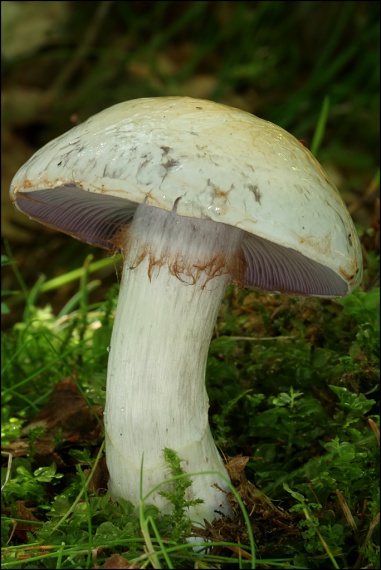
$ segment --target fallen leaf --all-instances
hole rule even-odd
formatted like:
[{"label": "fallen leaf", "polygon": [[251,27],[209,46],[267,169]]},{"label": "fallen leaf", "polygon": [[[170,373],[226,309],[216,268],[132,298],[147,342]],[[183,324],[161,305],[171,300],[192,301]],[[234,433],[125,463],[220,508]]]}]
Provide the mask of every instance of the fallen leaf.
[{"label": "fallen leaf", "polygon": [[103,566],[104,569],[137,569],[142,568],[142,567],[129,562],[127,559],[122,556],[118,554],[113,554],[111,557],[106,560]]}]

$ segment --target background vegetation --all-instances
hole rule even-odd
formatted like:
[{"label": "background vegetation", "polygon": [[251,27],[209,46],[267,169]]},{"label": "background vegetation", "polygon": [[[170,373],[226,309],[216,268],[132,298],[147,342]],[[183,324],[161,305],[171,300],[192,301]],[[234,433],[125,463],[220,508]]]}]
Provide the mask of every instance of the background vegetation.
[{"label": "background vegetation", "polygon": [[[12,2],[2,2],[2,162],[3,312],[2,358],[3,513],[2,536],[4,568],[50,568],[205,567],[379,568],[378,406],[379,400],[379,199],[379,2],[172,2]],[[136,518],[129,504],[113,505],[105,491],[107,478],[102,452],[102,416],[108,345],[117,293],[118,260],[63,235],[53,233],[17,214],[10,205],[7,188],[18,167],[45,143],[100,110],[125,99],[162,95],[185,95],[208,98],[239,107],[278,124],[307,142],[339,188],[358,227],[363,247],[365,275],[361,290],[340,301],[301,300],[230,288],[224,301],[210,350],[207,374],[211,422],[215,438],[227,460],[234,486],[248,513],[244,519],[236,496],[231,498],[237,517],[208,525],[203,534],[210,548],[202,557],[184,540],[191,532],[179,487],[173,496],[174,514],[168,519],[148,507]],[[172,473],[179,471],[172,457]]]}]

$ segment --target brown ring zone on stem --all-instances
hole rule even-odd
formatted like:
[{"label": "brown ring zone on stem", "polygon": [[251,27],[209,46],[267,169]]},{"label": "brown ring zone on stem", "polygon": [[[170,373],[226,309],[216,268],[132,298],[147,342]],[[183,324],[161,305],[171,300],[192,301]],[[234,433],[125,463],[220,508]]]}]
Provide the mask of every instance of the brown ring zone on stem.
[{"label": "brown ring zone on stem", "polygon": [[205,279],[201,286],[202,290],[212,278],[229,275],[232,282],[242,287],[244,283],[244,278],[247,264],[241,247],[227,252],[212,253],[210,257],[203,256],[197,259],[190,259],[176,248],[171,252],[168,247],[156,252],[153,244],[146,241],[138,244],[130,238],[130,228],[129,224],[119,230],[112,240],[113,251],[121,251],[125,260],[130,254],[131,250],[135,249],[133,261],[129,260],[130,270],[136,269],[148,256],[148,277],[151,282],[155,270],[159,271],[163,266],[167,266],[169,273],[187,285],[195,285],[201,278]]}]

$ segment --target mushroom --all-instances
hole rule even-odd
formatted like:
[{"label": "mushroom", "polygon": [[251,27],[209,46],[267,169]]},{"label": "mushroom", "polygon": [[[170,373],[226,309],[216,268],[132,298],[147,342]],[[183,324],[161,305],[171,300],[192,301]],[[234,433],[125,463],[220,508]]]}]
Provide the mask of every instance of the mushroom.
[{"label": "mushroom", "polygon": [[[111,496],[139,503],[140,477],[143,456],[142,495],[167,477],[162,450],[169,447],[177,452],[187,473],[213,471],[228,476],[212,437],[208,422],[208,398],[205,386],[205,371],[209,345],[227,283],[232,282],[266,291],[325,297],[338,297],[350,293],[361,281],[363,264],[356,230],[338,191],[306,147],[282,128],[237,109],[209,101],[183,97],[159,97],[127,101],[102,111],[41,148],[16,174],[11,185],[11,198],[17,208],[31,218],[95,246],[124,252],[124,266],[110,349],[107,376],[105,419],[106,452]],[[195,475],[185,497],[204,501],[190,508],[190,516],[199,523],[230,512],[225,479],[215,474]],[[167,508],[164,497],[155,492],[151,501],[163,510]]]}]

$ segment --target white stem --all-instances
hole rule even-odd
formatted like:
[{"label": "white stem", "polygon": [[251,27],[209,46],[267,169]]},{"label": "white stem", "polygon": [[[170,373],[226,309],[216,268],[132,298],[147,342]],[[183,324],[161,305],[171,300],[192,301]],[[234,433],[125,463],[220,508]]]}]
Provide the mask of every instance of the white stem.
[{"label": "white stem", "polygon": [[[107,463],[110,475],[109,489],[113,496],[125,498],[138,506],[141,462],[144,453],[143,495],[169,475],[163,459],[163,449],[167,447],[175,450],[183,461],[182,465],[187,472],[215,470],[227,474],[213,440],[208,423],[208,398],[205,387],[205,373],[208,350],[218,312],[226,286],[235,268],[243,231],[207,220],[197,220],[177,216],[176,211],[168,212],[144,204],[139,206],[124,241],[125,262],[111,344],[108,369],[105,417]],[[192,478],[193,484],[187,491],[187,499],[198,498],[205,502],[189,512],[193,519],[202,522],[204,518],[210,521],[219,515],[214,511],[229,513],[229,505],[225,493],[212,485],[226,489],[226,484],[216,475],[201,475]],[[165,512],[166,500],[156,494],[149,500]]]}]

